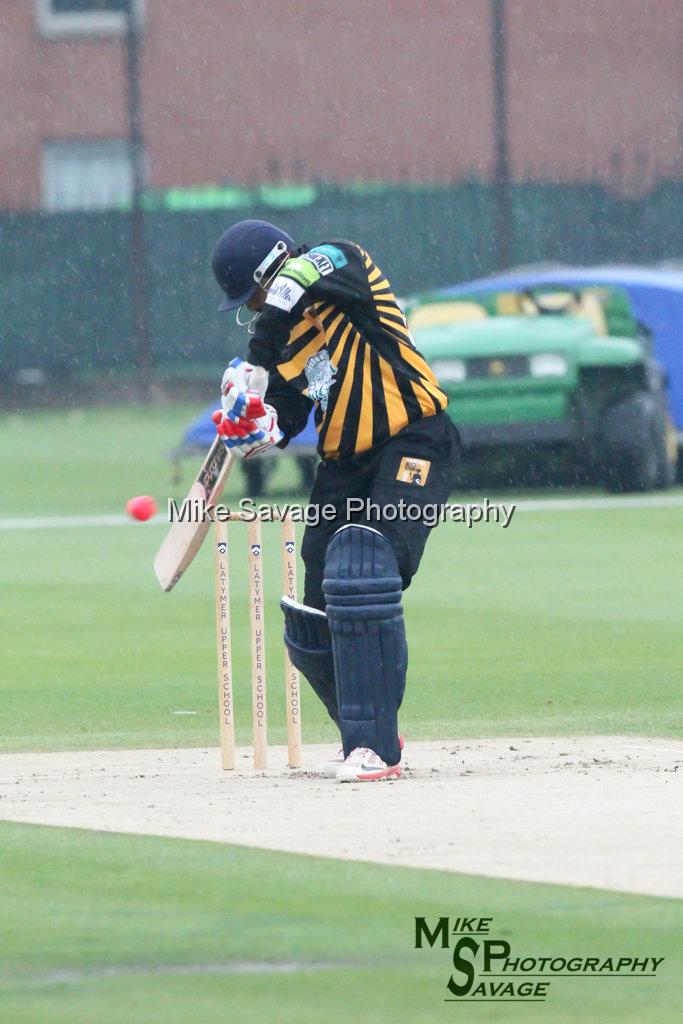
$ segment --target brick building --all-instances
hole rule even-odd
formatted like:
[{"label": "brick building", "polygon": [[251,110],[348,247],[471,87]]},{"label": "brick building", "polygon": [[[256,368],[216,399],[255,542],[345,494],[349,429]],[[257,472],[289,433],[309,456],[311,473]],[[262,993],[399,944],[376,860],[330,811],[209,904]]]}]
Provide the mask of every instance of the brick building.
[{"label": "brick building", "polygon": [[[248,184],[280,178],[342,181],[354,178],[445,181],[490,176],[494,165],[490,0],[277,0],[265,6],[249,0],[131,0],[138,8],[142,32],[141,81],[148,184],[158,188],[225,182]],[[644,190],[660,179],[683,177],[683,2],[675,0],[506,0],[506,13],[511,171],[515,180],[607,181]],[[126,133],[126,89],[123,9],[129,0],[4,0],[0,8],[0,210],[103,208],[125,195],[130,186]]]}]

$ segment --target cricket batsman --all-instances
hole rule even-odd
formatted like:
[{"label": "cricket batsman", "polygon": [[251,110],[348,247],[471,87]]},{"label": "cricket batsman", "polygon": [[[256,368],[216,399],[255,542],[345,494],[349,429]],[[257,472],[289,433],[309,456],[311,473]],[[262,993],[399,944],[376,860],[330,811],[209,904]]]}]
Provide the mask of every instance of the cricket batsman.
[{"label": "cricket batsman", "polygon": [[[282,229],[257,219],[235,223],[216,242],[211,269],[224,293],[221,310],[237,309],[237,321],[251,333],[246,357],[232,360],[222,379],[222,411],[214,415],[218,432],[236,457],[253,458],[275,444],[282,448],[303,429],[314,405],[320,460],[309,505],[334,507],[334,516],[306,526],[302,544],[305,578],[303,604],[283,598],[285,641],[293,664],[303,673],[341,731],[342,750],[320,769],[340,781],[375,781],[400,776],[402,743],[396,719],[405,688],[408,655],[401,597],[418,568],[430,530],[420,518],[403,519],[395,514],[400,503],[414,507],[445,502],[454,485],[459,453],[458,433],[445,411],[448,400],[415,344],[388,280],[361,245],[335,239],[311,247],[299,245]],[[379,518],[365,514],[366,501],[356,501],[349,513],[347,499],[368,499],[382,511]]]}]

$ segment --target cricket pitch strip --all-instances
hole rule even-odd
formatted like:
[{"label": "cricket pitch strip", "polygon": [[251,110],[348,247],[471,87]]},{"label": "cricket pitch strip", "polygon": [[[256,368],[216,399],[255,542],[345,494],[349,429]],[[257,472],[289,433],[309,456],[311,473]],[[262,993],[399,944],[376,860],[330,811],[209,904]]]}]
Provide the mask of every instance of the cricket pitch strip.
[{"label": "cricket pitch strip", "polygon": [[0,820],[215,841],[290,852],[533,881],[683,898],[683,741],[599,735],[597,737],[472,739],[407,743],[401,780],[340,785],[315,775],[316,766],[331,753],[331,746],[304,746],[302,770],[287,770],[285,747],[271,747],[269,769],[261,772],[251,768],[251,750],[238,748],[236,771],[221,771],[217,749],[166,749],[0,754]]}]

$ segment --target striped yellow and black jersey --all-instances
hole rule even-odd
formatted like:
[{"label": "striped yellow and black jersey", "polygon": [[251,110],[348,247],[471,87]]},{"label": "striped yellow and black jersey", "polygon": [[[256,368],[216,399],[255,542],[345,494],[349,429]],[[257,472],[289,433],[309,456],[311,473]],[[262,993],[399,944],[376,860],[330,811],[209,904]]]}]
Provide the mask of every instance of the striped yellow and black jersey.
[{"label": "striped yellow and black jersey", "polygon": [[250,361],[271,371],[267,399],[275,408],[287,441],[306,424],[311,404],[315,402],[320,456],[330,459],[347,459],[381,444],[411,422],[444,410],[448,400],[421,354],[416,350],[404,315],[385,276],[362,247],[347,241],[331,241],[308,248],[304,247],[286,261],[268,291],[265,307],[257,321],[249,352]]}]

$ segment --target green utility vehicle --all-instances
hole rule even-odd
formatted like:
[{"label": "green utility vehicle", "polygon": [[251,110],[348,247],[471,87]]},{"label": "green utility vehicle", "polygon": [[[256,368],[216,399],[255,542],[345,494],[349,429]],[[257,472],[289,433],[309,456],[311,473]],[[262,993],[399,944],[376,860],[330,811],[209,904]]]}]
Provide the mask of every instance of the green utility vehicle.
[{"label": "green utility vehicle", "polygon": [[495,292],[444,300],[427,297],[407,304],[408,317],[417,347],[430,362],[449,398],[449,412],[460,431],[464,449],[465,477],[491,480],[499,476],[528,482],[553,477],[603,484],[610,491],[645,491],[670,487],[676,478],[676,436],[668,409],[666,372],[653,356],[648,333],[634,320],[627,295],[614,287],[593,287],[579,290],[546,286],[522,292]]}]

